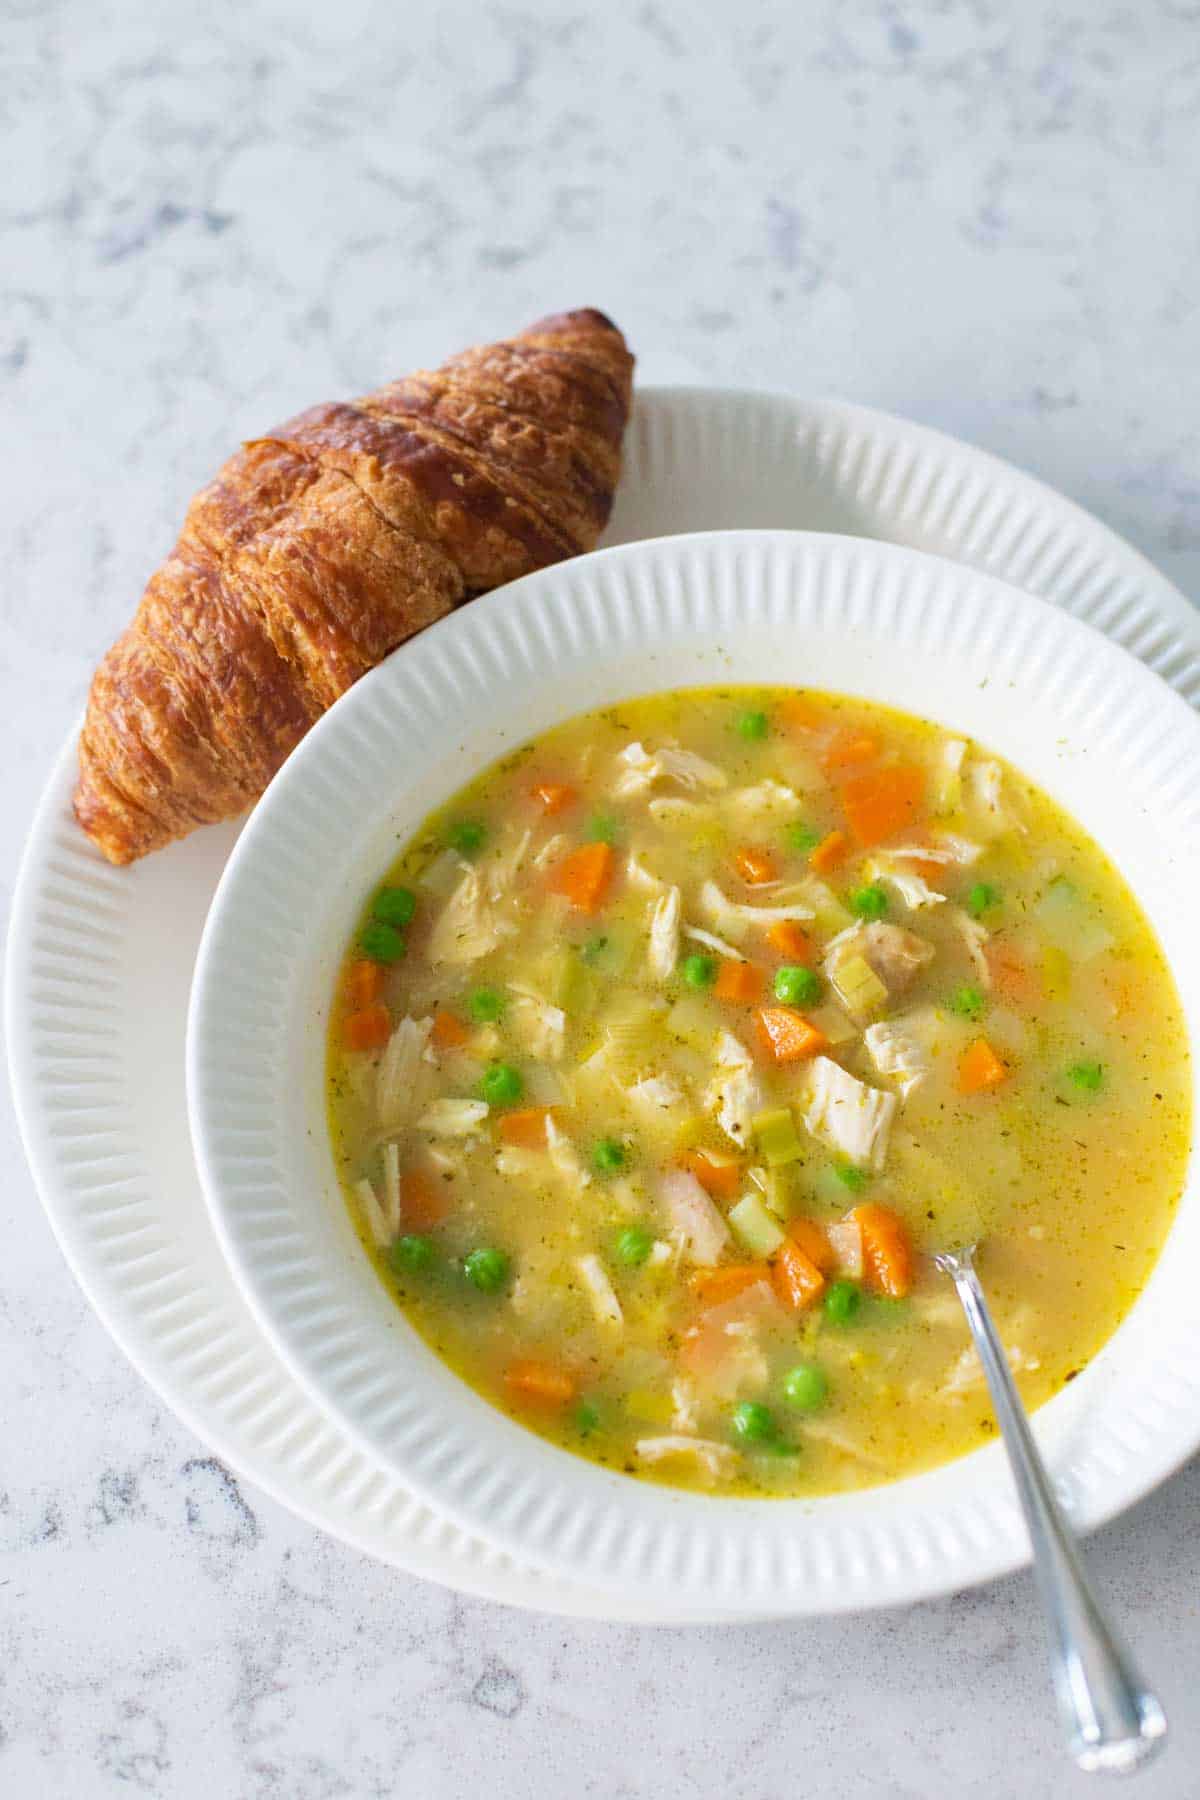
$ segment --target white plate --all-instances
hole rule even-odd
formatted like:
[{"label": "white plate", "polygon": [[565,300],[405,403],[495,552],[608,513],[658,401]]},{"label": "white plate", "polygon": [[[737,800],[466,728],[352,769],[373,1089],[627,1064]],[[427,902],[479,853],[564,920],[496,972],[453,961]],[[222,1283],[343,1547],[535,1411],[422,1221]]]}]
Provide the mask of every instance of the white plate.
[{"label": "white plate", "polygon": [[[325,1041],[339,962],[366,895],[428,812],[516,745],[575,714],[669,686],[773,682],[852,692],[935,720],[1007,756],[1092,832],[1137,892],[1175,972],[1192,1041],[1200,1042],[1200,952],[1193,897],[1200,888],[1200,718],[1129,654],[1060,610],[962,566],[896,546],[809,532],[717,532],[632,543],[538,573],[453,614],[355,686],[300,744],[248,821],[211,905],[195,971],[188,1037],[189,1115],[202,1184],[232,1267],[265,1333],[304,1387],[367,1453],[462,1526],[556,1576],[707,1611],[794,1615],[871,1607],[946,1592],[1016,1565],[1026,1541],[1000,1444],[895,1485],[798,1503],[722,1498],[645,1484],[560,1449],[493,1408],[451,1373],[402,1317],[356,1237],[340,1190],[325,1121]],[[1107,1346],[1036,1418],[1041,1444],[1083,1527],[1101,1522],[1144,1493],[1200,1445],[1200,1318],[1192,1302],[1200,1238],[1200,1189],[1189,1188],[1147,1290]]]},{"label": "white plate", "polygon": [[[383,1561],[486,1597],[578,1615],[670,1621],[697,1616],[683,1605],[641,1604],[529,1574],[419,1504],[332,1426],[274,1358],[240,1298],[211,1232],[188,1146],[183,1073],[184,1024],[193,960],[208,904],[237,833],[213,827],[122,875],[106,868],[81,840],[70,813],[74,733],[53,771],[27,849],[15,898],[9,944],[7,1031],[14,1088],[37,1188],[70,1265],[108,1329],[156,1391],[235,1471],[305,1518]],[[640,392],[627,440],[626,471],[608,541],[708,526],[776,525],[847,531],[931,549],[1013,580],[1094,621],[1154,667],[1193,702],[1200,700],[1200,622],[1181,594],[1125,543],[1083,511],[1003,463],[923,428],[842,403],[701,388]],[[78,929],[88,930],[93,980],[85,993],[75,979]],[[98,1142],[112,1161],[94,1167]]]}]

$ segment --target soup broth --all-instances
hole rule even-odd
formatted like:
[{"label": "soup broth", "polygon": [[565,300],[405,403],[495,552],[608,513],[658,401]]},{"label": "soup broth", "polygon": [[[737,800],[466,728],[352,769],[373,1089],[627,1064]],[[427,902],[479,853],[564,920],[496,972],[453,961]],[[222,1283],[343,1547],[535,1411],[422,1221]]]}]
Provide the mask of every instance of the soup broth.
[{"label": "soup broth", "polygon": [[982,748],[913,717],[839,696],[774,689],[663,693],[574,719],[506,757],[425,823],[370,898],[343,965],[330,1029],[329,1094],[334,1151],[358,1228],[384,1282],[415,1328],[463,1379],[512,1416],[569,1450],[634,1475],[722,1493],[808,1495],[875,1484],[960,1456],[995,1430],[982,1375],[950,1284],[932,1269],[930,1251],[980,1238],[979,1264],[1025,1403],[1035,1408],[1071,1380],[1107,1339],[1142,1288],[1165,1237],[1184,1178],[1190,1129],[1188,1054],[1180,1006],[1159,946],[1128,888],[1095,844],[1040,791]]}]

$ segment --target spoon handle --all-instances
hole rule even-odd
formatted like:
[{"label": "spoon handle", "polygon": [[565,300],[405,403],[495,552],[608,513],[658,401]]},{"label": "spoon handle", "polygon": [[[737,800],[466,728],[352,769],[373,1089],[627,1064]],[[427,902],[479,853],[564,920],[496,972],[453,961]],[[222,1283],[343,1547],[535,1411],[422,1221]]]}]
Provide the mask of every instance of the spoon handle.
[{"label": "spoon handle", "polygon": [[1030,1536],[1034,1566],[1049,1631],[1052,1671],[1060,1712],[1068,1733],[1070,1753],[1083,1770],[1130,1771],[1155,1754],[1165,1741],[1167,1724],[1161,1705],[1143,1681],[1128,1652],[1102,1610],[1090,1586],[1073,1533],[1053,1491],[972,1260],[962,1255],[944,1258],[943,1267],[953,1278],[984,1370]]}]

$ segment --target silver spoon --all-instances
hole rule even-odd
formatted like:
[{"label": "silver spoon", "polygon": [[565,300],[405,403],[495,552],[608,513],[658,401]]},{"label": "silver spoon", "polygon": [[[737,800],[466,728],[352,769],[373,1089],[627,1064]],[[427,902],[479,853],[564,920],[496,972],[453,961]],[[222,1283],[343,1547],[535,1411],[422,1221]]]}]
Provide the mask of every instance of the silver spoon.
[{"label": "silver spoon", "polygon": [[1036,1444],[974,1265],[975,1245],[933,1256],[935,1265],[954,1280],[987,1380],[1031,1541],[1034,1569],[1049,1632],[1052,1673],[1061,1716],[1068,1733],[1068,1747],[1078,1766],[1086,1771],[1130,1772],[1153,1756],[1166,1742],[1167,1721],[1160,1703],[1141,1678],[1127,1649],[1106,1619],[1087,1579],[1076,1540],[1054,1492]]}]

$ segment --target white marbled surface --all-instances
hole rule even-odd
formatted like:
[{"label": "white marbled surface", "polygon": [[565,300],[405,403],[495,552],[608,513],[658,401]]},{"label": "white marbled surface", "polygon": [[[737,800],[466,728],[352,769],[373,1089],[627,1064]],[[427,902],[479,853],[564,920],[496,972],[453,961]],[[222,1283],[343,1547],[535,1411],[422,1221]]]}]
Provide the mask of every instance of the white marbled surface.
[{"label": "white marbled surface", "polygon": [[[839,393],[945,426],[1032,468],[1090,506],[1200,595],[1196,163],[1200,160],[1200,6],[1193,0],[1061,6],[1030,0],[805,0],[800,4],[367,4],[165,4],[5,0],[0,6],[0,700],[5,898],[33,802],[99,653],[123,622],[192,489],[239,436],[316,398],[351,392],[552,308],[589,302],[613,312],[643,356],[645,373]],[[168,1800],[361,1800],[380,1795],[772,1800],[796,1794],[1056,1800],[1087,1785],[1060,1763],[1028,1578],[901,1614],[786,1627],[660,1633],[526,1616],[452,1596],[364,1561],[237,1482],[158,1404],[90,1316],[41,1220],[7,1106],[0,1124],[0,1792],[14,1800],[99,1800],[138,1792]],[[1150,1800],[1183,1800],[1200,1792],[1199,1466],[1194,1465],[1092,1544],[1092,1560],[1160,1684],[1177,1728],[1173,1750],[1137,1787]]]}]

